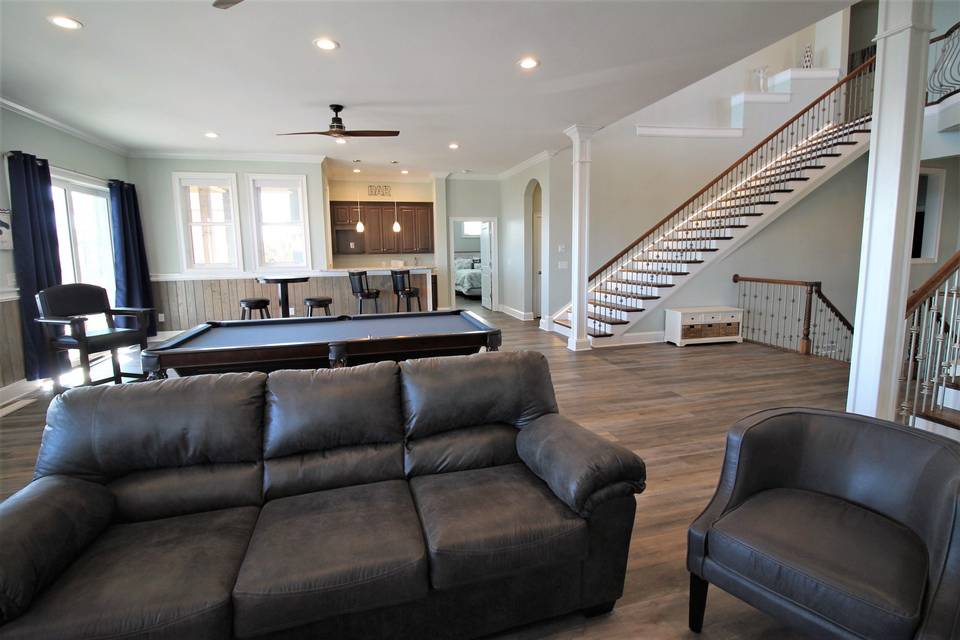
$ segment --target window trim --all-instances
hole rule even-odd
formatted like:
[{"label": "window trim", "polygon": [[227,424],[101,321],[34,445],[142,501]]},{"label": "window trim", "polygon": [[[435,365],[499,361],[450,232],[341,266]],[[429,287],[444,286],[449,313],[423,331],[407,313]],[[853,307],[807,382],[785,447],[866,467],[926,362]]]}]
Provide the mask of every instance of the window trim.
[{"label": "window trim", "polygon": [[[935,167],[927,167],[921,166],[917,175],[928,175],[927,200],[928,205],[933,197],[936,204],[935,211],[936,215],[934,221],[935,229],[933,233],[934,243],[932,254],[910,259],[910,264],[937,264],[940,259],[940,247],[942,240],[942,223],[947,169]],[[932,209],[925,206],[925,224],[931,220],[930,216]],[[914,221],[916,214],[915,209],[913,213]],[[911,224],[911,239],[912,237],[912,221]]]},{"label": "window trim", "polygon": [[[183,273],[224,275],[242,273],[244,261],[241,237],[241,217],[240,196],[236,173],[200,172],[172,172],[172,178],[176,224],[179,237],[181,269]],[[187,235],[190,225],[186,219],[187,212],[184,208],[182,189],[184,180],[191,181],[211,181],[211,184],[219,181],[226,182],[232,196],[232,231],[234,250],[234,263],[226,266],[199,266],[193,263],[191,256],[193,255],[191,242]]]},{"label": "window trim", "polygon": [[[469,220],[464,220],[461,226],[461,238],[468,239],[479,239],[482,234],[482,224],[483,220],[467,219]],[[466,233],[466,224],[469,222],[477,222],[481,224],[481,231],[476,234],[470,234]]]},{"label": "window trim", "polygon": [[[74,191],[103,197],[106,205],[108,220],[108,232],[110,239],[110,249],[113,253],[113,241],[112,212],[108,186],[105,182],[99,184],[91,178],[68,170],[51,167],[51,189],[59,188],[64,190],[67,221],[69,236],[67,240],[70,246],[70,251],[74,276],[82,276],[79,259],[79,252],[77,244],[74,205],[70,194]],[[115,284],[112,293],[116,294]]]},{"label": "window trim", "polygon": [[[246,174],[251,220],[253,228],[254,258],[254,264],[257,272],[281,273],[290,272],[299,272],[312,270],[312,247],[309,222],[309,210],[306,174],[275,174],[257,173],[255,174]],[[288,264],[276,265],[269,265],[265,263],[262,253],[263,243],[261,237],[262,226],[259,203],[256,196],[256,181],[286,181],[295,183],[300,193],[299,202],[300,214],[304,237],[305,264],[301,265]]]}]

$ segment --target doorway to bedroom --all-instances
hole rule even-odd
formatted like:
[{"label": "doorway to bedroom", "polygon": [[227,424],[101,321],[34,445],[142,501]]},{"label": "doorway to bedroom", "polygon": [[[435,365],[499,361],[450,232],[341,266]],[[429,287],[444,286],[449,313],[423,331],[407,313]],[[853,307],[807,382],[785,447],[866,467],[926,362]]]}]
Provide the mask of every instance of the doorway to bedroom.
[{"label": "doorway to bedroom", "polygon": [[449,244],[452,250],[450,263],[452,307],[466,309],[481,307],[491,311],[497,310],[498,300],[497,284],[498,280],[497,222],[494,217],[483,217],[471,218],[451,218],[450,231],[451,236]]}]

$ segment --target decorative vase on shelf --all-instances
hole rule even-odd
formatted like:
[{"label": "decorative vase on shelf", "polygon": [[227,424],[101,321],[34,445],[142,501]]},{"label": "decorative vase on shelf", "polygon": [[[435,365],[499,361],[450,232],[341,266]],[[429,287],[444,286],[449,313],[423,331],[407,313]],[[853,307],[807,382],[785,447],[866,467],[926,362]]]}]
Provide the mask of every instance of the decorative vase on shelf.
[{"label": "decorative vase on shelf", "polygon": [[765,66],[758,67],[753,70],[753,75],[756,79],[757,91],[762,92],[767,92],[768,88],[768,65],[763,65]]},{"label": "decorative vase on shelf", "polygon": [[808,44],[804,47],[801,62],[801,68],[805,69],[809,69],[813,68],[813,54],[812,45]]}]

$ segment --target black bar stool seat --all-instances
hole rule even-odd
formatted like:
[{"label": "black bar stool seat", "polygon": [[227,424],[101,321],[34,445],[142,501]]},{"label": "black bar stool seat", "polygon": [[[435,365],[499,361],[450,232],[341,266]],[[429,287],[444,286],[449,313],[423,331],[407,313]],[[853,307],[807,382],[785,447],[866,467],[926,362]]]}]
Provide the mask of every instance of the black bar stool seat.
[{"label": "black bar stool seat", "polygon": [[269,300],[265,298],[243,298],[240,300],[241,312],[241,320],[252,319],[252,311],[260,311],[260,319],[270,318],[269,304]]},{"label": "black bar stool seat", "polygon": [[375,312],[379,314],[379,302],[380,290],[369,288],[367,271],[350,271],[348,274],[350,280],[352,293],[356,297],[358,305],[358,314],[363,315],[363,301],[373,299],[375,304]]},{"label": "black bar stool seat", "polygon": [[332,297],[317,296],[315,297],[306,297],[304,300],[304,305],[306,306],[308,311],[307,316],[312,318],[314,308],[322,308],[327,316],[331,315],[330,307],[332,303]]},{"label": "black bar stool seat", "polygon": [[406,306],[406,311],[411,311],[411,299],[417,300],[417,307],[418,311],[422,311],[420,297],[420,288],[411,286],[409,270],[391,270],[391,276],[394,293],[396,300],[396,312],[400,311],[401,298],[405,300]]}]

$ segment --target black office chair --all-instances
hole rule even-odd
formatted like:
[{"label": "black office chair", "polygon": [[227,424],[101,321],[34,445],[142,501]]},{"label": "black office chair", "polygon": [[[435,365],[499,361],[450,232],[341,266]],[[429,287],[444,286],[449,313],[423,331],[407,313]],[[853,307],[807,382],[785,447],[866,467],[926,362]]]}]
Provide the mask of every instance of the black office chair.
[{"label": "black office chair", "polygon": [[373,289],[369,288],[367,271],[348,271],[352,293],[357,298],[359,315],[363,315],[363,300],[373,299],[375,303],[375,313],[379,313],[379,301],[380,289]]},{"label": "black office chair", "polygon": [[396,300],[396,311],[400,311],[401,298],[405,299],[407,312],[411,311],[411,299],[416,299],[417,303],[418,311],[422,311],[422,308],[419,296],[421,292],[419,288],[410,285],[410,270],[391,270],[392,283]]},{"label": "black office chair", "polygon": [[[45,289],[35,295],[40,316],[36,321],[43,326],[48,339],[48,348],[52,354],[71,349],[79,350],[84,385],[94,385],[109,382],[121,383],[123,377],[141,379],[145,377],[142,373],[121,372],[118,356],[118,348],[139,345],[142,350],[147,347],[147,333],[152,308],[111,308],[106,290],[94,285],[77,283],[56,286]],[[110,351],[113,367],[113,377],[91,381],[89,354]],[[87,331],[86,327],[87,315],[104,314],[108,328]],[[136,328],[119,328],[114,325],[116,316],[127,316],[136,318]],[[58,374],[54,379],[55,391],[62,390]],[[66,334],[61,331],[70,326],[70,333]]]}]

